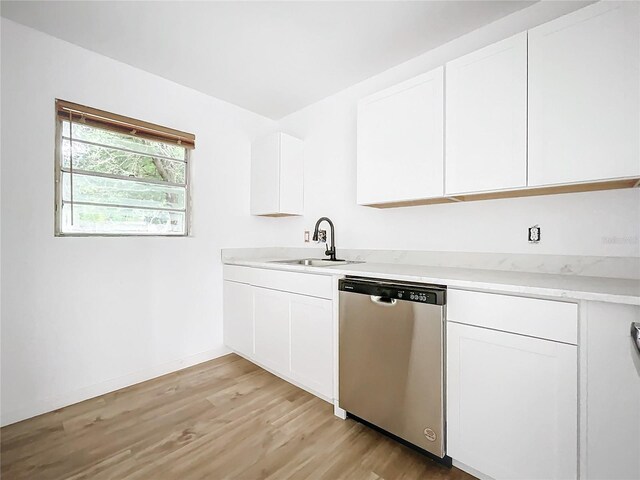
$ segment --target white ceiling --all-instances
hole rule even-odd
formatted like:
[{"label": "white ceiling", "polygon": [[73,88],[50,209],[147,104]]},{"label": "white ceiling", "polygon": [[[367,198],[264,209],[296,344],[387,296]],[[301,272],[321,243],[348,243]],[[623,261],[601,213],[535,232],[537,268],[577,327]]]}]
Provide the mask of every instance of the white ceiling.
[{"label": "white ceiling", "polygon": [[49,34],[269,117],[277,119],[435,47],[534,3],[526,1],[302,2],[195,2],[175,1],[159,2],[127,1],[2,1],[0,9],[3,16]]}]

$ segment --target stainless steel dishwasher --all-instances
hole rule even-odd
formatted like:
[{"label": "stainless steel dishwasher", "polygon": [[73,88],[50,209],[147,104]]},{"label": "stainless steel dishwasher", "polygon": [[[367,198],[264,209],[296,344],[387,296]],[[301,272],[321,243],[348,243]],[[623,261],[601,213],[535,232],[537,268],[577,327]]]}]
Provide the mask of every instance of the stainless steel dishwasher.
[{"label": "stainless steel dishwasher", "polygon": [[444,307],[446,300],[446,287],[358,278],[347,278],[339,281],[339,406],[350,414],[432,454],[439,458],[445,457],[444,425]]}]

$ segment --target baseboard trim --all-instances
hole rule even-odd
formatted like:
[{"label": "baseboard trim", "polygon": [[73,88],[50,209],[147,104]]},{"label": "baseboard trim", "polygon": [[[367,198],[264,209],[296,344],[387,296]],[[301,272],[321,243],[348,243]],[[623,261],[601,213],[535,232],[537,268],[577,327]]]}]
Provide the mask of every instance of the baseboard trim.
[{"label": "baseboard trim", "polygon": [[452,459],[452,465],[479,479],[480,480],[493,480],[493,478],[480,472],[477,470],[461,462]]},{"label": "baseboard trim", "polygon": [[231,350],[223,346],[217,348],[178,359],[118,377],[84,387],[62,395],[29,402],[22,408],[7,412],[2,412],[0,418],[0,426],[5,426],[65,407],[139,383],[170,373],[177,371],[229,354]]},{"label": "baseboard trim", "polygon": [[279,372],[276,370],[266,365],[243,353],[233,350],[230,351],[236,354],[241,357],[256,365],[274,375],[292,384],[333,405],[335,400],[329,397],[328,397],[292,378]]}]

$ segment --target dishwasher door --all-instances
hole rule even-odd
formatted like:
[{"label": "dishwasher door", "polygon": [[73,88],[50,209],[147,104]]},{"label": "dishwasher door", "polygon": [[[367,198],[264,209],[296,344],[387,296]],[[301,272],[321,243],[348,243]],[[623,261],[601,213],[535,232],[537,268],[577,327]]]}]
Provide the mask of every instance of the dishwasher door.
[{"label": "dishwasher door", "polygon": [[[419,302],[417,298],[426,301],[427,296],[415,286],[391,285],[380,291],[356,285],[357,292],[340,284],[339,347],[339,404],[342,409],[441,458],[445,456],[444,425],[443,306]],[[398,298],[416,298],[417,301],[405,301]],[[443,292],[439,300],[444,303]]]}]

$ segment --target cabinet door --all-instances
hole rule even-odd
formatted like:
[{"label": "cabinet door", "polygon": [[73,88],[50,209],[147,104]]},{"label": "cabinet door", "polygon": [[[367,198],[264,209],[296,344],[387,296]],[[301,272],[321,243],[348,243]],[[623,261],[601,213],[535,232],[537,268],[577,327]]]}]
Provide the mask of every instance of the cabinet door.
[{"label": "cabinet door", "polygon": [[291,373],[294,379],[311,389],[328,398],[333,398],[333,364],[334,360],[332,330],[332,301],[330,300],[291,294],[290,300],[291,350]]},{"label": "cabinet door", "polygon": [[250,200],[251,214],[256,215],[267,215],[279,212],[279,192],[280,170],[279,160],[280,150],[280,138],[278,134],[272,134],[263,138],[254,141],[251,148],[251,196]]},{"label": "cabinet door", "polygon": [[522,187],[526,186],[527,157],[527,34],[524,32],[457,59],[446,64],[446,128],[446,194],[456,194]]},{"label": "cabinet door", "polygon": [[255,359],[266,366],[284,375],[289,375],[289,293],[254,287],[254,314],[255,336]]},{"label": "cabinet door", "polygon": [[244,355],[249,356],[253,355],[253,291],[250,285],[225,280],[223,284],[223,310],[224,340],[226,346]]},{"label": "cabinet door", "polygon": [[448,322],[447,380],[447,415],[448,453],[452,458],[496,479],[568,479],[577,477],[577,415],[577,346]]},{"label": "cabinet door", "polygon": [[529,31],[529,186],[587,181],[640,175],[640,41],[640,5],[636,2],[600,2],[542,25]]},{"label": "cabinet door", "polygon": [[584,479],[593,480],[640,479],[640,354],[636,349],[630,336],[630,326],[632,322],[640,322],[640,306],[593,302],[586,302],[586,412],[587,418],[585,468],[581,473]]},{"label": "cabinet door", "polygon": [[292,215],[301,215],[303,211],[303,144],[301,140],[281,132],[277,132],[257,140],[252,144],[251,161],[251,214],[256,215],[279,216]]},{"label": "cabinet door", "polygon": [[301,140],[281,132],[280,137],[280,188],[279,213],[289,215],[302,215],[304,203],[304,187],[303,170],[304,172],[303,143]]},{"label": "cabinet door", "polygon": [[443,118],[443,67],[439,68],[364,99],[358,104],[357,147],[357,200],[360,205],[379,204],[439,197],[443,195]]}]

